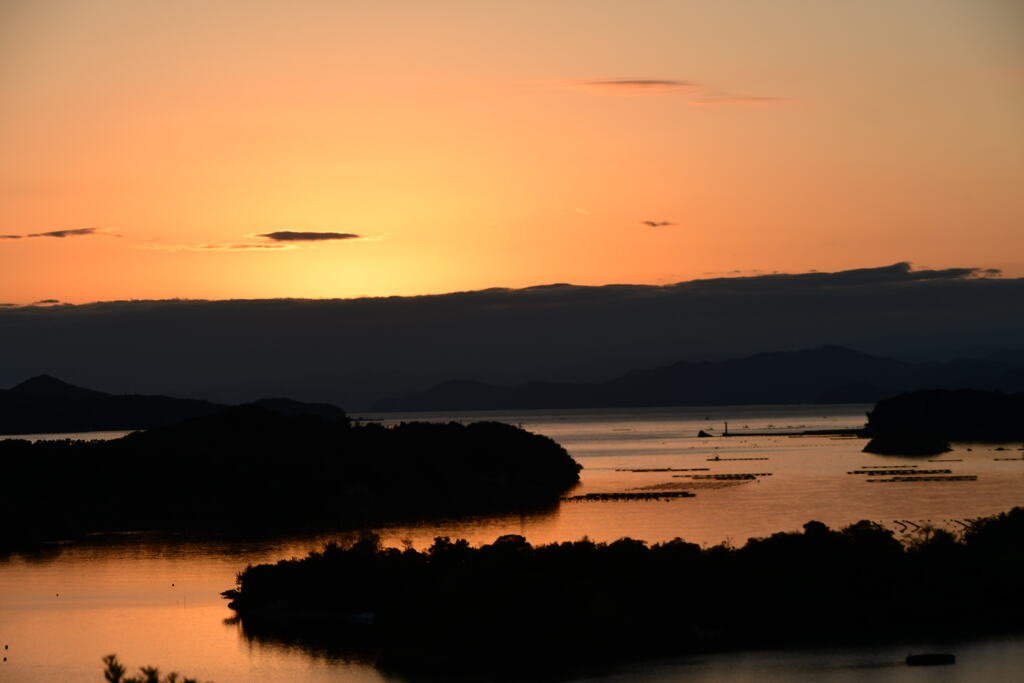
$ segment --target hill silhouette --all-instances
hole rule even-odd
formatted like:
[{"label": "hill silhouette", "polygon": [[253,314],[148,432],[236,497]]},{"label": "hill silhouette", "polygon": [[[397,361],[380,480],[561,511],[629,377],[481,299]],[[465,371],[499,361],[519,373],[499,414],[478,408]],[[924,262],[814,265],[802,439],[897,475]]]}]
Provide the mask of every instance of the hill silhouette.
[{"label": "hill silhouette", "polygon": [[178,423],[131,433],[119,439],[86,441],[9,439],[0,441],[0,462],[4,463],[5,494],[0,499],[0,545],[101,529],[208,530],[218,532],[345,528],[396,519],[417,520],[437,516],[537,508],[556,503],[560,494],[577,483],[580,466],[553,440],[501,423],[405,423],[388,428],[376,423],[354,424],[345,416],[333,419],[307,414],[288,415],[247,404]]},{"label": "hill silhouette", "polygon": [[471,381],[447,381],[422,392],[375,402],[373,411],[464,410],[548,408],[575,408],[806,403],[870,403],[901,392],[926,387],[963,387],[1010,390],[1024,387],[1024,367],[1006,361],[991,359],[962,359],[946,362],[912,363],[871,355],[835,345],[827,345],[813,350],[764,353],[734,360],[698,362],[681,361],[671,365],[634,371],[602,383],[562,383],[537,381],[506,387]]},{"label": "hill silhouette", "polygon": [[1024,349],[1024,278],[997,278],[977,269],[913,270],[907,262],[885,266],[828,273],[778,274],[696,280],[667,285],[546,286],[517,289],[500,288],[419,296],[342,299],[318,299],[117,301],[52,307],[34,306],[0,308],[0,386],[10,386],[28,376],[49,373],[76,384],[119,393],[164,394],[235,404],[267,396],[283,396],[365,410],[377,399],[407,395],[451,379],[471,379],[502,387],[538,380],[562,383],[600,383],[635,369],[670,365],[679,360],[712,361],[746,357],[763,351],[813,349],[829,342],[880,356],[919,362],[981,356],[997,348]]},{"label": "hill silhouette", "polygon": [[[167,396],[117,395],[76,386],[49,375],[40,375],[26,380],[7,390],[0,390],[0,435],[142,429],[172,424],[183,420],[215,414],[224,410],[226,405],[202,400],[177,398]],[[266,398],[254,403],[282,414],[310,414],[332,419],[344,418],[344,412],[338,407],[322,403],[306,403],[284,398]]]},{"label": "hill silhouette", "polygon": [[961,389],[919,391],[901,394],[878,402],[868,414],[866,430],[873,438],[865,447],[866,452],[903,455],[925,455],[943,452],[949,449],[949,442],[981,442],[1004,443],[1024,440],[1024,393],[1008,394],[1002,392]]},{"label": "hill silhouette", "polygon": [[101,392],[72,385],[57,378],[49,375],[40,375],[28,379],[13,387],[9,391],[25,397],[48,399],[68,399],[79,400],[99,398],[108,395]]}]

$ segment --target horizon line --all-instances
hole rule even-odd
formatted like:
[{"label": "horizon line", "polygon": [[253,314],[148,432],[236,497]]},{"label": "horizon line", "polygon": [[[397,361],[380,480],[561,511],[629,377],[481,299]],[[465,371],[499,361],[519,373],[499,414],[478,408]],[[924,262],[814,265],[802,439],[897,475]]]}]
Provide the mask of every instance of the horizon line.
[{"label": "horizon line", "polygon": [[981,280],[1015,280],[1024,279],[1020,277],[1003,278],[1000,269],[977,267],[945,268],[938,269],[925,267],[914,270],[910,261],[901,261],[892,264],[860,267],[831,271],[808,270],[795,272],[779,271],[731,271],[721,274],[705,273],[713,277],[700,277],[668,283],[642,283],[612,282],[594,285],[555,282],[517,287],[499,286],[410,294],[398,294],[312,297],[294,296],[261,297],[197,298],[183,297],[104,299],[91,301],[71,302],[55,299],[43,299],[28,303],[0,303],[0,310],[48,309],[109,304],[186,302],[192,303],[302,301],[315,302],[352,301],[401,298],[410,299],[490,292],[523,292],[531,290],[552,290],[558,288],[598,289],[619,287],[665,289],[688,284],[777,277],[832,276],[853,273],[901,273],[905,274],[954,273],[938,279]]}]

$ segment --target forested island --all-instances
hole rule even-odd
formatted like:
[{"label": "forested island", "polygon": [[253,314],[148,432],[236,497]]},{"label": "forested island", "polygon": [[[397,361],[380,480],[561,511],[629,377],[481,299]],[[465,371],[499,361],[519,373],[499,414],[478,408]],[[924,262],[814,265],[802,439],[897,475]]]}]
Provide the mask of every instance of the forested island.
[{"label": "forested island", "polygon": [[901,394],[878,402],[869,413],[865,432],[873,438],[863,450],[871,453],[901,455],[931,455],[949,450],[950,442],[978,442],[1003,443],[1024,440],[1024,393],[1009,393],[968,389],[950,390],[935,389]]},{"label": "forested island", "polygon": [[250,567],[239,574],[236,588],[225,592],[247,638],[301,648],[318,655],[361,659],[401,673],[548,673],[644,657],[750,648],[883,643],[912,639],[953,637],[1019,630],[1024,597],[1024,507],[977,521],[960,535],[928,528],[904,545],[887,529],[865,520],[836,531],[817,521],[805,524],[802,533],[780,533],[735,547],[725,544],[705,549],[679,539],[652,545],[626,538],[608,544],[583,540],[532,547],[522,536],[505,536],[476,549],[464,541],[438,537],[428,550],[384,548],[373,534],[345,545],[332,544],[301,559]]},{"label": "forested island", "polygon": [[580,467],[556,441],[502,423],[403,423],[392,427],[310,415],[287,415],[252,404],[107,441],[0,441],[0,457],[5,485],[0,507],[5,522],[0,533],[0,548],[47,538],[64,538],[92,530],[153,529],[231,531],[349,528],[397,520],[419,520],[446,515],[488,513],[556,505],[560,495],[578,482]]}]

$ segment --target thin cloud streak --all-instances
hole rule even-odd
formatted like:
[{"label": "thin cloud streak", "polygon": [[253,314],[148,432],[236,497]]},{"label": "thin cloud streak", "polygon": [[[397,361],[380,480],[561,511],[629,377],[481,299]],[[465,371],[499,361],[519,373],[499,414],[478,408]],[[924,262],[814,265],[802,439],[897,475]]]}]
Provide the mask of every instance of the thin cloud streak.
[{"label": "thin cloud streak", "polygon": [[767,96],[718,95],[709,95],[692,99],[689,103],[692,106],[726,106],[730,105],[743,106],[766,106],[779,104],[787,101],[786,98]]},{"label": "thin cloud streak", "polygon": [[680,79],[630,78],[584,80],[552,82],[538,82],[558,89],[576,91],[599,96],[644,96],[678,94],[689,98],[689,103],[693,106],[760,106],[777,104],[787,101],[787,98],[771,96],[744,95],[725,92],[707,84]]},{"label": "thin cloud streak", "polygon": [[305,243],[315,243],[340,240],[379,241],[384,236],[366,236],[352,233],[297,231],[276,231],[269,233],[245,235],[250,238],[262,238],[270,241],[265,242],[182,244],[157,244],[135,245],[134,248],[150,250],[177,252],[220,252],[265,251],[270,250],[277,251],[298,249]]},{"label": "thin cloud streak", "polygon": [[569,82],[562,84],[562,89],[576,90],[595,95],[606,96],[645,96],[678,93],[697,87],[697,84],[684,80],[662,79],[623,78],[625,79],[607,79]]},{"label": "thin cloud streak", "polygon": [[585,82],[584,85],[600,87],[650,88],[668,88],[693,87],[695,84],[688,81],[668,79],[608,79]]},{"label": "thin cloud streak", "polygon": [[26,238],[35,238],[46,237],[63,239],[67,237],[107,235],[117,237],[121,236],[93,227],[88,228],[66,229],[20,235],[12,234],[0,235],[0,239],[12,240]]},{"label": "thin cloud streak", "polygon": [[39,233],[28,234],[27,237],[44,237],[63,238],[75,236],[86,236],[100,234],[97,228],[80,228],[78,229],[65,229]]},{"label": "thin cloud streak", "polygon": [[275,241],[318,241],[359,239],[363,236],[352,233],[330,232],[291,231],[278,231],[274,232],[255,235],[253,236],[266,238]]},{"label": "thin cloud streak", "polygon": [[640,223],[651,227],[655,227],[674,226],[675,223],[668,221],[661,221],[645,220]]},{"label": "thin cloud streak", "polygon": [[138,249],[175,252],[223,252],[242,251],[291,250],[299,247],[287,244],[240,243],[238,244],[225,244],[169,245],[154,244],[144,245],[135,245],[132,247]]}]

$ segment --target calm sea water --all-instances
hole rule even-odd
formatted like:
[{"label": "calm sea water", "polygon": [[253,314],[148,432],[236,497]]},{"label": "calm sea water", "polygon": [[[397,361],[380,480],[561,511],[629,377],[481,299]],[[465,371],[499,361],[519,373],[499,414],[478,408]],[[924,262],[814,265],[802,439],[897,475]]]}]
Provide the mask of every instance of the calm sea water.
[{"label": "calm sea water", "polygon": [[[668,489],[689,485],[684,472],[630,472],[625,469],[708,468],[691,474],[771,473],[749,482],[696,488],[697,497],[656,502],[564,502],[552,512],[378,529],[389,545],[409,541],[422,548],[440,534],[486,543],[505,533],[520,533],[533,543],[581,538],[612,540],[626,535],[654,542],[677,537],[704,544],[742,543],[749,537],[796,529],[812,518],[837,527],[862,519],[877,520],[898,532],[928,523],[957,528],[962,522],[1024,504],[1024,454],[1019,443],[1000,452],[990,445],[962,445],[935,460],[892,458],[860,453],[864,441],[834,437],[743,436],[744,432],[857,427],[863,423],[865,406],[775,406],[767,407],[570,411],[529,411],[517,413],[360,415],[369,419],[498,419],[556,438],[584,466],[582,483],[572,494]],[[305,554],[332,537],[316,536],[246,542],[201,541],[145,534],[119,534],[54,545],[39,553],[0,558],[0,645],[7,660],[0,664],[0,681],[101,681],[100,656],[115,651],[130,668],[149,663],[218,682],[379,681],[385,678],[369,665],[311,657],[303,651],[245,641],[219,594],[246,565]],[[1024,669],[1024,637],[948,643],[912,643],[887,649],[741,653],[648,662],[584,680],[635,681],[1014,681]],[[975,482],[875,483],[848,471],[879,464],[903,464],[978,476]],[[958,665],[939,669],[909,669],[901,663],[908,651],[937,650],[957,652]],[[720,435],[727,419],[732,438],[697,439],[700,428]]]}]

